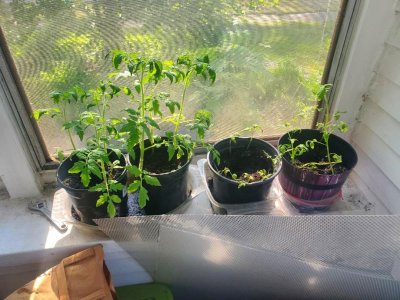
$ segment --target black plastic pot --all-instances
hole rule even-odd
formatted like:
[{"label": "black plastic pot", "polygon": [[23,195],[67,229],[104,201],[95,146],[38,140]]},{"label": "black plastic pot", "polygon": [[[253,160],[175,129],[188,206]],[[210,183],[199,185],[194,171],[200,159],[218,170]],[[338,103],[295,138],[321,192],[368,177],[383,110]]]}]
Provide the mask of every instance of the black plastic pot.
[{"label": "black plastic pot", "polygon": [[[75,178],[79,183],[80,181],[79,174],[69,174],[68,171],[79,159],[75,156],[70,156],[61,163],[57,171],[57,182],[60,187],[64,188],[70,197],[74,209],[82,222],[93,225],[97,225],[91,220],[95,219],[108,217],[107,208],[107,203],[99,207],[96,207],[96,203],[101,193],[99,192],[91,192],[84,188],[73,188],[65,184],[65,180],[68,178]],[[117,194],[122,200],[120,204],[116,204],[117,213],[122,216],[126,214],[127,208],[126,206],[127,198],[126,192],[122,191]],[[121,167],[126,165],[126,161],[124,156],[118,157],[114,152],[110,152],[110,160],[114,161],[119,159]],[[117,181],[125,185],[127,180],[127,173],[125,169],[117,179]],[[100,182],[93,182],[94,185]]]},{"label": "black plastic pot", "polygon": [[[179,206],[188,199],[190,193],[189,184],[189,166],[192,158],[186,154],[181,157],[182,164],[172,171],[163,170],[159,173],[150,172],[150,175],[156,177],[162,186],[152,186],[144,183],[144,186],[148,191],[149,200],[144,208],[147,215],[156,215],[168,213]],[[167,149],[164,145],[159,148],[154,148],[150,149],[145,152],[144,169],[147,170],[146,166],[155,161],[160,163],[160,169],[169,163]],[[138,165],[139,157],[139,150],[138,146],[135,150],[135,161],[129,156],[129,162]],[[145,140],[145,147],[151,146],[149,140]],[[172,160],[176,160],[175,156]]]},{"label": "black plastic pot", "polygon": [[[334,199],[340,196],[342,187],[351,171],[357,163],[357,155],[353,147],[347,142],[341,138],[332,134],[329,140],[329,147],[331,152],[342,156],[344,171],[340,173],[330,174],[319,174],[313,171],[297,167],[290,162],[290,157],[286,154],[282,159],[282,170],[279,176],[280,183],[285,192],[290,195],[290,199],[299,199],[300,206],[313,206],[313,202],[316,207],[326,208],[333,202],[328,199]],[[320,131],[311,129],[303,129],[284,134],[279,141],[279,145],[285,144],[289,143],[289,133],[292,138],[297,140],[295,145],[303,143],[308,140],[316,139],[322,142],[322,135]],[[302,155],[299,159],[302,163],[320,161],[326,156],[325,148],[320,145],[316,145],[315,149]],[[296,204],[295,200],[291,202]]]},{"label": "black plastic pot", "polygon": [[[219,142],[214,145],[215,149],[220,152],[221,162],[218,167],[209,152],[207,156],[207,161],[212,173],[212,178],[213,190],[215,195],[216,201],[226,204],[240,204],[265,200],[274,179],[280,171],[280,164],[274,168],[272,161],[265,156],[265,152],[273,157],[278,156],[278,151],[269,142],[254,138],[237,138],[235,143],[229,138]],[[220,174],[220,171],[227,167],[233,173],[241,173],[246,172],[250,174],[264,168],[267,172],[274,172],[273,176],[267,180],[255,182],[247,184],[243,187],[238,187],[239,183]]]}]

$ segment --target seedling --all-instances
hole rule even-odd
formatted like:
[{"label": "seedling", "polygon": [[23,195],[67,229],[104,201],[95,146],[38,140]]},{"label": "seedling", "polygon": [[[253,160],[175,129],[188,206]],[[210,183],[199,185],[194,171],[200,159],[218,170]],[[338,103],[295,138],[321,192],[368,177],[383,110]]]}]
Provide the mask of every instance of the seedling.
[{"label": "seedling", "polygon": [[[171,61],[162,61],[158,59],[144,57],[136,53],[130,53],[120,50],[112,50],[112,61],[116,70],[120,70],[121,66],[126,67],[127,71],[110,75],[128,77],[132,79],[132,87],[124,87],[123,92],[131,98],[132,107],[125,109],[129,116],[124,119],[124,124],[119,133],[127,135],[126,143],[129,154],[134,160],[136,155],[134,149],[138,144],[139,150],[139,157],[137,165],[126,167],[135,179],[128,187],[128,193],[138,192],[138,200],[140,207],[144,207],[149,200],[148,191],[144,185],[160,186],[159,180],[144,169],[145,153],[152,148],[165,146],[170,161],[175,157],[179,160],[185,154],[190,158],[197,143],[190,135],[184,135],[179,133],[180,126],[184,123],[189,125],[191,130],[195,131],[200,143],[204,145],[204,136],[211,124],[211,113],[201,110],[196,112],[193,120],[187,120],[184,116],[184,108],[187,90],[195,76],[199,75],[213,83],[216,77],[215,71],[210,67],[208,55],[194,61],[187,56],[180,56],[175,63]],[[174,101],[169,97],[169,93],[157,91],[161,82],[169,80],[171,84],[178,83],[183,83],[183,90],[180,102]],[[161,130],[160,124],[168,122],[172,123],[175,131],[166,131],[164,140],[154,134],[155,130]],[[159,107],[163,102],[170,114],[165,117]],[[146,136],[150,142],[150,146],[145,146]],[[138,98],[135,97],[135,92]]]},{"label": "seedling", "polygon": [[245,172],[240,175],[240,178],[236,173],[232,173],[230,169],[226,167],[220,172],[224,175],[230,177],[232,177],[230,178],[238,183],[238,188],[244,187],[245,186],[250,183],[267,180],[272,177],[273,174],[269,173],[264,169],[259,170],[251,174]]},{"label": "seedling", "polygon": [[[117,119],[107,119],[106,113],[110,106],[109,101],[119,94],[121,88],[110,82],[100,82],[98,87],[88,92],[84,91],[81,87],[77,86],[70,90],[63,92],[58,92],[52,93],[51,98],[56,107],[47,109],[40,109],[34,112],[35,119],[38,120],[45,115],[49,115],[52,117],[60,117],[64,121],[63,128],[67,131],[73,150],[70,156],[80,159],[67,171],[71,174],[79,174],[81,183],[86,188],[90,191],[101,193],[95,205],[100,206],[107,203],[107,211],[109,216],[113,218],[116,214],[115,203],[121,203],[121,198],[116,194],[124,188],[122,184],[116,181],[116,174],[121,174],[120,170],[124,167],[120,166],[119,160],[110,161],[110,153],[114,152],[118,158],[122,155],[120,150],[112,148],[112,141],[118,139],[119,135],[116,127],[121,121]],[[67,105],[74,105],[78,102],[87,109],[80,113],[78,119],[68,118],[67,111]],[[86,140],[86,148],[77,149],[73,140],[72,131],[78,136],[82,142],[87,132],[91,133]],[[59,149],[57,153],[60,160],[65,156]],[[100,182],[98,183],[93,186],[93,182]]]},{"label": "seedling", "polygon": [[[273,157],[269,154],[267,152],[263,151],[266,159],[272,161],[273,170],[271,174],[267,170],[263,169],[258,170],[250,174],[246,172],[239,174],[234,173],[227,167],[218,172],[223,175],[230,178],[238,183],[238,188],[243,187],[250,183],[262,181],[265,181],[272,177],[275,172],[276,168],[279,162],[279,157]],[[258,130],[263,130],[258,124],[253,124],[253,125],[245,128],[233,134],[230,138],[230,152],[232,151],[231,147],[232,143],[236,143],[238,138],[244,133],[250,132],[252,135]],[[252,139],[250,137],[249,143],[246,149],[250,146]],[[216,161],[217,165],[220,163]]]},{"label": "seedling", "polygon": [[[319,106],[318,111],[322,112],[325,121],[316,123],[316,128],[321,131],[323,140],[319,141],[316,139],[308,140],[303,143],[297,143],[297,139],[293,138],[289,132],[289,143],[280,145],[279,149],[281,156],[288,154],[292,163],[302,168],[312,170],[326,170],[333,175],[335,172],[335,166],[343,162],[341,155],[331,152],[329,146],[329,139],[332,133],[333,133],[337,130],[344,132],[348,131],[348,127],[346,123],[340,120],[340,112],[335,113],[331,119],[329,113],[328,93],[332,86],[331,84],[326,84],[324,85],[320,85],[314,92]],[[325,150],[324,160],[312,162],[302,163],[298,160],[304,153],[315,149],[316,145],[321,145]]]}]

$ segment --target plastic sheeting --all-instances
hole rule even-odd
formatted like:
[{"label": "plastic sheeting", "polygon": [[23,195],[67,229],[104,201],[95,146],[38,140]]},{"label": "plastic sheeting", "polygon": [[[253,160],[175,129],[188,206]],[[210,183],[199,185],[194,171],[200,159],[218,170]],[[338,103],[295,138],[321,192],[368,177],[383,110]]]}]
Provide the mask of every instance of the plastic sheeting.
[{"label": "plastic sheeting", "polygon": [[143,266],[147,269],[156,281],[164,282],[170,285],[176,299],[263,299],[268,298],[279,299],[296,298],[319,299],[323,298],[358,299],[400,299],[400,216],[267,216],[259,215],[237,216],[205,215],[164,215],[159,216],[133,217],[97,220],[100,229],[112,238]]}]

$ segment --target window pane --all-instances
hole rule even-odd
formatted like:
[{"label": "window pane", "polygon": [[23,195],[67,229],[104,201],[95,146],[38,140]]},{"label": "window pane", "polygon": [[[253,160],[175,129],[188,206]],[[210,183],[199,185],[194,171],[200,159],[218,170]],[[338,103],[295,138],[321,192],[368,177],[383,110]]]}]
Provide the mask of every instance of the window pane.
[{"label": "window pane", "polygon": [[[130,1],[126,0],[70,1],[59,0],[25,1],[0,1],[0,20],[24,87],[34,109],[46,107],[50,102],[48,94],[52,91],[67,88],[79,83],[91,88],[111,70],[110,61],[103,59],[110,49],[119,48],[133,52],[137,51],[167,59],[175,58],[180,54],[187,53],[197,55],[208,53],[217,71],[217,82],[210,88],[198,82],[192,84],[189,94],[187,115],[199,108],[210,110],[214,116],[214,125],[207,138],[213,140],[228,136],[254,123],[261,125],[264,131],[258,135],[267,136],[281,134],[287,130],[283,125],[292,119],[312,97],[311,85],[320,80],[324,67],[340,4],[339,0],[310,1],[268,0],[176,0]],[[42,119],[39,124],[50,153],[54,152],[55,147],[70,148],[66,135],[60,134],[61,124],[49,119]],[[121,109],[126,106],[126,99],[119,99],[112,109],[114,114],[120,114]],[[296,126],[311,127],[312,114],[307,118],[297,122]]]}]

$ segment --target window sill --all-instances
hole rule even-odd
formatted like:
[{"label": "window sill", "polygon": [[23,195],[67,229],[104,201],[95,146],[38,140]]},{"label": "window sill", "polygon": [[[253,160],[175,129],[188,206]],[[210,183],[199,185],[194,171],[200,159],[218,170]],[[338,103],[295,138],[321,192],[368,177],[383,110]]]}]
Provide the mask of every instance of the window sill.
[{"label": "window sill", "polygon": [[[28,209],[28,204],[32,201],[47,201],[49,208],[53,208],[53,217],[60,209],[60,203],[64,203],[63,198],[64,190],[57,191],[53,188],[48,188],[40,199],[18,199],[12,200],[0,198],[0,290],[11,291],[8,286],[15,288],[23,284],[59,262],[62,258],[89,246],[94,244],[101,243],[105,249],[106,260],[114,279],[114,285],[119,286],[129,284],[151,282],[151,276],[121,248],[101,231],[82,225],[58,214],[56,218],[69,221],[67,232],[61,233],[43,216]],[[333,214],[362,214],[375,215],[388,213],[382,204],[374,198],[367,187],[363,186],[356,173],[352,172],[350,188],[363,195],[362,203],[348,203],[344,201],[338,209],[326,213]],[[195,162],[202,164],[196,158],[190,168],[193,179],[192,183],[193,187],[192,193],[193,199],[187,202],[177,213],[194,214],[212,214],[212,210],[203,185],[199,176],[199,169]],[[369,210],[364,210],[364,202],[370,203]],[[280,211],[279,215],[292,215],[289,211],[284,212]],[[12,283],[8,284],[10,272]],[[6,294],[0,294],[0,298]]]},{"label": "window sill", "polygon": [[[0,198],[0,255],[40,250],[45,249],[51,249],[59,247],[65,247],[110,241],[106,235],[99,230],[93,229],[89,226],[81,225],[66,214],[67,209],[63,203],[65,202],[63,190],[56,191],[54,187],[46,189],[41,199],[18,199],[12,200]],[[363,186],[356,173],[354,171],[350,177],[349,184],[345,189],[353,189],[352,193],[361,195],[362,200],[360,204],[347,203],[328,212],[330,214],[366,214],[370,215],[379,214],[389,214],[385,208],[379,201],[375,199],[366,186]],[[189,200],[179,211],[173,213],[198,214],[213,214],[200,177],[199,168],[196,164],[202,157],[197,156],[190,167],[190,172],[192,176],[192,196],[195,200]],[[28,204],[32,201],[42,201],[46,200],[50,209],[55,202],[56,204],[52,212],[56,219],[61,219],[68,222],[68,230],[64,233],[59,232],[47,219],[38,212],[34,212],[28,209]],[[272,214],[289,215],[293,215],[289,210],[282,210]],[[363,204],[369,204],[369,209],[363,210]],[[65,207],[58,207],[63,204]]]}]

